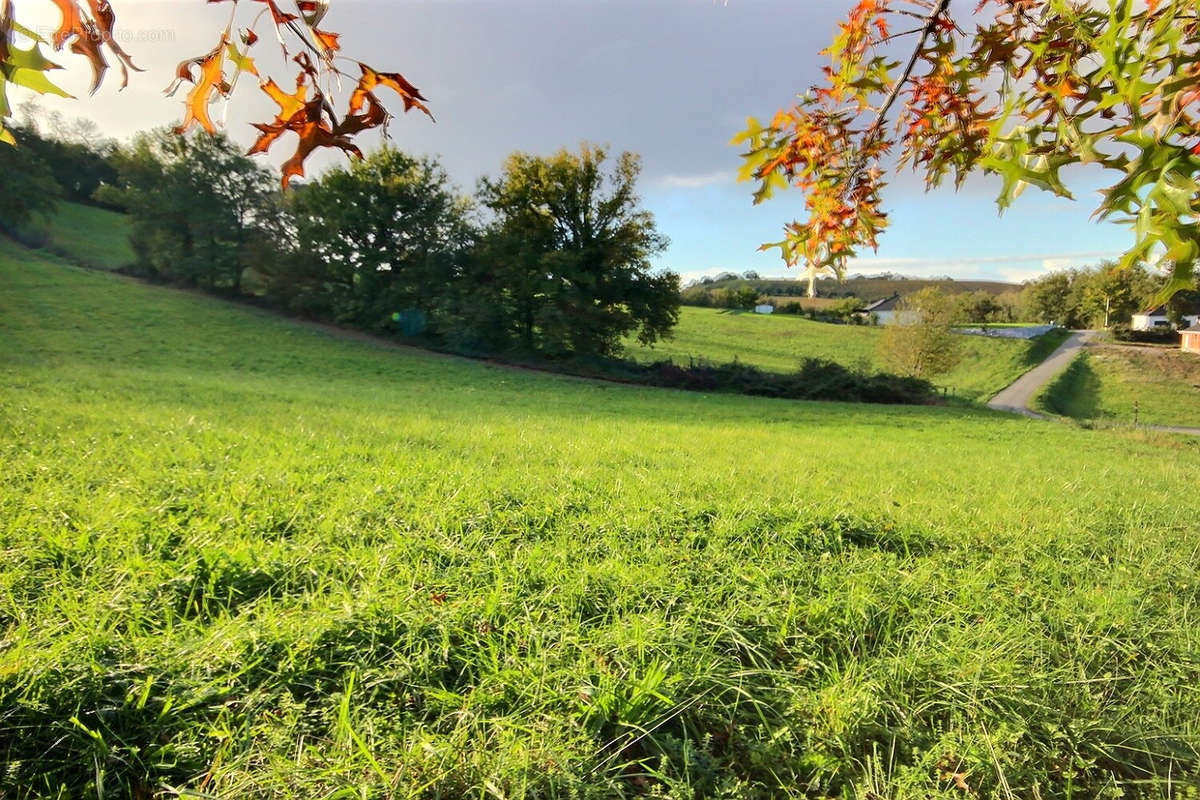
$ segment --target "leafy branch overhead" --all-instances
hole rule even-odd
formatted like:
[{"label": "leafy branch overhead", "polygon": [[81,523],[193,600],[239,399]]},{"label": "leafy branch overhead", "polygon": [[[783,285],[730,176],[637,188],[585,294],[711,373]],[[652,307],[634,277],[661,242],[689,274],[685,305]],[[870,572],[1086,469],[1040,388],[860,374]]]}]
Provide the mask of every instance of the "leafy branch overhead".
[{"label": "leafy branch overhead", "polygon": [[1096,217],[1129,223],[1134,235],[1123,264],[1159,259],[1174,265],[1173,289],[1189,286],[1200,251],[1200,129],[1200,13],[1194,0],[1095,3],[1084,0],[987,0],[969,5],[970,14],[953,14],[950,0],[858,0],[826,51],[825,79],[765,124],[753,119],[734,141],[746,147],[741,178],[758,182],[755,203],[792,184],[804,192],[808,217],[785,226],[785,239],[763,248],[779,248],[787,264],[840,273],[859,247],[874,247],[888,220],[880,198],[889,169],[908,167],[923,176],[928,189],[951,177],[958,187],[973,170],[997,175],[1003,180],[998,205],[1005,210],[1029,185],[1071,198],[1066,177],[1073,166],[1113,175],[1096,209]]},{"label": "leafy branch overhead", "polygon": [[[296,0],[285,9],[283,0],[205,0],[210,4],[229,4],[231,17],[211,52],[181,61],[167,93],[172,96],[187,87],[184,119],[177,129],[180,134],[198,126],[212,134],[217,132],[210,108],[217,99],[229,99],[243,75],[250,75],[280,108],[273,121],[254,124],[260,135],[249,153],[265,153],[289,131],[297,136],[297,149],[282,167],[284,187],[293,177],[305,175],[304,162],[318,148],[336,148],[356,157],[363,155],[353,141],[359,133],[386,126],[391,116],[376,91],[383,87],[399,95],[405,112],[416,108],[433,118],[419,90],[398,73],[380,72],[364,63],[341,56],[340,34],[321,28],[331,0]],[[61,14],[61,24],[50,43],[15,20],[13,0],[0,0],[0,140],[13,145],[12,135],[3,126],[11,113],[5,89],[9,83],[43,94],[70,96],[46,77],[46,73],[62,67],[43,56],[42,46],[86,56],[93,68],[93,93],[101,86],[112,58],[122,70],[122,89],[128,83],[128,71],[138,69],[114,37],[116,14],[107,0],[53,0]],[[262,75],[254,58],[267,37],[259,34],[260,25],[277,45],[283,59],[299,68],[291,90],[285,90],[271,77]],[[353,87],[340,114],[332,86],[341,86],[344,81]],[[249,4],[254,14],[248,25],[239,28],[242,8]],[[14,43],[19,36],[32,44],[24,51]],[[344,72],[342,65],[349,63],[351,73]]]}]

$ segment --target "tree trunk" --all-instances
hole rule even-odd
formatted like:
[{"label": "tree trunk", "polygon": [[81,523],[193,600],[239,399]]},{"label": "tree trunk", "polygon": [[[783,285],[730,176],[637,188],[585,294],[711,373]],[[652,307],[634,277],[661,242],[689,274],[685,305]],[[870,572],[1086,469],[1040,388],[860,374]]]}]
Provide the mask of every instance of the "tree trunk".
[{"label": "tree trunk", "polygon": [[531,302],[527,303],[523,311],[522,318],[523,338],[525,347],[528,351],[532,352],[534,348],[533,334],[534,330],[534,314]]}]

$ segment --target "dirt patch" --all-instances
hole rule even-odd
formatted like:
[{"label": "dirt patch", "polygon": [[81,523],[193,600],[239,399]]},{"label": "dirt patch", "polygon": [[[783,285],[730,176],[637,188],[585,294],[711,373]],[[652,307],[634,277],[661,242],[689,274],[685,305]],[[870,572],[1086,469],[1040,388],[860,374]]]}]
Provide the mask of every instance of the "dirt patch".
[{"label": "dirt patch", "polygon": [[1113,362],[1116,367],[1127,367],[1156,378],[1184,384],[1200,390],[1200,355],[1183,352],[1177,348],[1152,345],[1126,344],[1103,344],[1089,346],[1089,351],[1096,359]]}]

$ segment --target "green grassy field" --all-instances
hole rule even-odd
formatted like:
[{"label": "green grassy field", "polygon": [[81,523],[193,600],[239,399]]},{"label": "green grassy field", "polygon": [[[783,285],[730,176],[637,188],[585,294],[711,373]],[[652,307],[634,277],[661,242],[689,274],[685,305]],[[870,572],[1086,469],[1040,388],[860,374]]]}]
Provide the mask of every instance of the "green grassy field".
[{"label": "green grassy field", "polygon": [[1128,424],[1133,422],[1136,402],[1138,422],[1147,424],[1200,427],[1200,356],[1169,348],[1101,345],[1091,347],[1037,399],[1043,410],[1083,420]]},{"label": "green grassy field", "polygon": [[68,202],[59,201],[55,215],[49,220],[36,225],[37,230],[26,233],[23,237],[36,236],[45,242],[44,247],[51,252],[89,267],[110,270],[119,269],[134,263],[135,257],[129,242],[130,224],[126,215],[100,208]]},{"label": "green grassy field", "polygon": [[[629,353],[638,360],[649,361],[667,358],[684,365],[692,358],[717,363],[738,360],[770,371],[793,372],[804,358],[822,358],[853,367],[885,369],[875,350],[883,331],[877,327],[821,323],[790,315],[766,315],[684,306],[673,338],[647,349],[630,340]],[[1048,355],[1063,340],[1060,332],[1055,332],[1035,342],[963,335],[963,359],[954,369],[933,379],[934,383],[948,388],[955,396],[979,402],[990,398]]]},{"label": "green grassy field", "polygon": [[845,797],[1194,798],[1200,782],[1200,494],[1194,491],[1200,447],[1189,439],[1146,440],[960,408],[851,406],[663,391],[539,375],[346,340],[280,318],[49,261],[0,241],[0,797],[303,797]]}]

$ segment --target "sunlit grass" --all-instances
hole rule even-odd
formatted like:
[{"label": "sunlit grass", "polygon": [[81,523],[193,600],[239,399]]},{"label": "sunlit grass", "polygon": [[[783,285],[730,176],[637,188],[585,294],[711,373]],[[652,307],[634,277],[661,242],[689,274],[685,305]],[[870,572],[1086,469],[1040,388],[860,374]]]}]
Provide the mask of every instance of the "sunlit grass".
[{"label": "sunlit grass", "polygon": [[43,247],[47,251],[87,267],[114,271],[133,264],[135,257],[129,238],[131,226],[128,216],[109,210],[60,200],[53,215],[47,219],[37,218],[18,232],[23,241]]},{"label": "sunlit grass", "polygon": [[[782,314],[766,315],[706,308],[684,307],[673,337],[648,349],[629,341],[629,351],[637,360],[648,361],[668,358],[685,365],[692,359],[720,363],[736,360],[772,371],[793,372],[804,358],[821,358],[852,367],[874,370],[887,369],[877,346],[883,331],[880,327],[830,324]],[[950,371],[931,380],[960,398],[979,401],[989,399],[1050,353],[1062,338],[1055,332],[1044,341],[1027,341],[964,335],[962,361]]]},{"label": "sunlit grass", "polygon": [[1043,409],[1079,419],[1118,424],[1147,424],[1200,427],[1200,356],[1172,348],[1107,345],[1092,347],[1038,399]]},{"label": "sunlit grass", "polygon": [[56,264],[0,242],[0,793],[6,797],[175,795],[186,790],[221,797],[845,797],[930,798],[964,783],[978,797],[1091,798],[1121,790],[1128,796],[1183,797],[1200,782],[1200,588],[1198,448],[1185,440],[1165,446],[974,410],[803,403],[589,383],[344,341],[277,317]]}]

